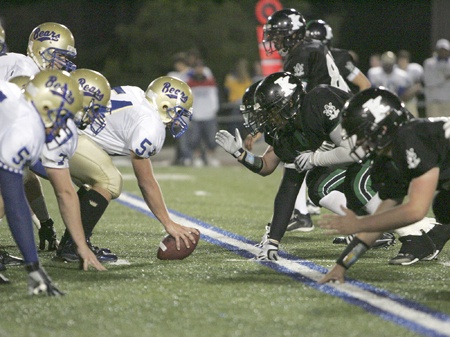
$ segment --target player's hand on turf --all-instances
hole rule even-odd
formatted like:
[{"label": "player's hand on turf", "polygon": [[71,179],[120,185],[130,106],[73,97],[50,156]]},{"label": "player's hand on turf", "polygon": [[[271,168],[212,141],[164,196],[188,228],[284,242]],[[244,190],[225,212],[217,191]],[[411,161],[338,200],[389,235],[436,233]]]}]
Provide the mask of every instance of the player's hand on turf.
[{"label": "player's hand on turf", "polygon": [[170,222],[172,223],[166,226],[165,227],[166,232],[174,237],[176,241],[176,246],[178,251],[179,250],[181,249],[181,240],[183,240],[186,246],[186,247],[190,248],[191,242],[196,244],[196,238],[193,233],[196,233],[198,237],[199,233],[198,230],[194,228],[188,227],[183,226],[174,222]]},{"label": "player's hand on turf", "polygon": [[447,122],[444,125],[445,137],[448,139],[450,139],[450,117]]},{"label": "player's hand on turf", "polygon": [[217,144],[221,146],[224,150],[232,155],[236,158],[239,158],[244,151],[242,147],[242,139],[238,129],[236,127],[235,132],[235,136],[231,135],[228,131],[224,130],[220,130],[216,133],[215,140]]},{"label": "player's hand on turf", "polygon": [[314,166],[312,162],[312,159],[314,152],[310,151],[306,151],[301,153],[295,158],[295,162],[294,160],[296,170],[301,173],[301,172],[309,170],[313,168]]},{"label": "player's hand on turf", "polygon": [[85,245],[81,247],[77,247],[77,251],[79,256],[81,260],[80,265],[80,269],[82,269],[86,272],[88,270],[90,265],[91,266],[95,268],[95,269],[99,271],[103,271],[107,270],[98,260],[96,256],[92,251],[87,245]]},{"label": "player's hand on turf", "polygon": [[328,271],[328,272],[322,279],[318,281],[319,284],[330,283],[344,283],[345,281],[345,276],[346,270],[343,266],[336,264],[332,269]]},{"label": "player's hand on turf", "polygon": [[328,214],[324,214],[318,222],[319,227],[329,230],[327,234],[344,234],[346,235],[358,233],[360,231],[358,218],[354,212],[347,208],[343,206],[341,206],[342,211],[345,212],[343,216]]},{"label": "player's hand on turf", "polygon": [[50,220],[45,223],[41,223],[41,226],[38,232],[39,240],[39,248],[40,250],[44,250],[46,246],[46,242],[48,242],[48,249],[49,251],[53,251],[57,249],[59,244],[58,240],[57,239],[57,235],[55,229],[53,225],[53,221]]},{"label": "player's hand on turf", "polygon": [[25,267],[28,273],[28,293],[31,295],[36,295],[45,294],[49,296],[61,296],[65,294],[56,287],[52,282],[52,281],[43,268],[39,266],[39,262]]}]

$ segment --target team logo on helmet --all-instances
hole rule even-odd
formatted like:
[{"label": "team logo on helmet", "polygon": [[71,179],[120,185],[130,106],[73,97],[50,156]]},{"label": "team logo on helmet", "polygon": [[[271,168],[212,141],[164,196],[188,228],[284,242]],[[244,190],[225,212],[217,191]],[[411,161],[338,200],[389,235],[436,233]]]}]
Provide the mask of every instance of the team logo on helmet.
[{"label": "team logo on helmet", "polygon": [[87,82],[86,78],[79,78],[78,81],[83,91],[84,96],[89,96],[99,101],[103,100],[104,96],[104,93],[102,93],[101,89],[94,86],[90,86]]},{"label": "team logo on helmet", "polygon": [[37,28],[35,32],[33,34],[33,39],[35,40],[42,41],[40,42],[49,40],[52,41],[59,41],[59,40],[61,36],[60,34],[55,32],[56,31],[48,31],[50,30],[43,31],[38,28]]},{"label": "team logo on helmet", "polygon": [[62,84],[56,81],[59,79],[55,76],[49,76],[49,77],[45,84],[46,87],[49,88],[52,93],[53,94],[60,97],[66,102],[69,104],[73,104],[73,103],[75,99],[73,93],[69,88],[67,83],[63,84]]},{"label": "team logo on helmet", "polygon": [[169,83],[171,82],[164,82],[163,86],[161,91],[168,97],[172,99],[178,99],[182,102],[185,103],[187,102],[189,98],[186,94],[186,93],[174,87]]}]

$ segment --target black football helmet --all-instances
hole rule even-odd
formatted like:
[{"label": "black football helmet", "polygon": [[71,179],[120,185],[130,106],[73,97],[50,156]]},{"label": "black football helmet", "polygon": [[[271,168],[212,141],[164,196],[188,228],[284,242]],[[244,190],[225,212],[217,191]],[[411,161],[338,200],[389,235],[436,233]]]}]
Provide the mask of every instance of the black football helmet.
[{"label": "black football helmet", "polygon": [[307,23],[305,37],[309,39],[321,41],[323,43],[327,45],[330,45],[331,40],[333,37],[332,28],[323,20],[312,20]]},{"label": "black football helmet", "polygon": [[273,13],[263,27],[264,34],[263,39],[263,45],[267,55],[274,53],[275,51],[279,51],[283,55],[291,48],[305,37],[306,22],[303,16],[295,9],[283,9]]},{"label": "black football helmet", "polygon": [[352,149],[352,154],[361,161],[369,158],[377,152],[387,147],[392,141],[399,127],[414,116],[406,109],[404,103],[400,100],[398,96],[383,87],[377,88],[370,88],[356,94],[346,102],[342,111],[342,126],[346,134],[345,136],[350,140]]},{"label": "black football helmet", "polygon": [[254,99],[254,94],[258,85],[261,81],[261,80],[254,83],[248,87],[243,95],[242,99],[242,103],[240,106],[240,110],[243,116],[244,120],[244,127],[249,131],[252,136],[255,136],[259,131],[257,126],[256,113],[254,109],[255,102]]},{"label": "black football helmet", "polygon": [[301,80],[294,75],[288,72],[278,72],[270,75],[263,79],[256,89],[254,97],[255,103],[254,112],[256,116],[256,125],[259,131],[275,136],[277,132],[283,129],[288,125],[290,121],[294,119],[300,109],[305,93]]}]

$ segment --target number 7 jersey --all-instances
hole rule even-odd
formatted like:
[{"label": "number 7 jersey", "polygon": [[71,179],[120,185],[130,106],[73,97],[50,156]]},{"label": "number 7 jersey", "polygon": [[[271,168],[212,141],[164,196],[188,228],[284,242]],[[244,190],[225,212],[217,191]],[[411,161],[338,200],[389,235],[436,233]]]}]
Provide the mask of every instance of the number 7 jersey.
[{"label": "number 7 jersey", "polygon": [[166,128],[155,108],[146,100],[144,91],[138,87],[132,86],[123,86],[113,88],[111,92],[111,114],[106,116],[106,127],[96,135],[91,132],[89,128],[79,132],[87,135],[104,150],[110,155],[124,156],[129,155],[131,150],[138,156],[144,158],[148,158],[160,152],[164,143],[166,134]]}]

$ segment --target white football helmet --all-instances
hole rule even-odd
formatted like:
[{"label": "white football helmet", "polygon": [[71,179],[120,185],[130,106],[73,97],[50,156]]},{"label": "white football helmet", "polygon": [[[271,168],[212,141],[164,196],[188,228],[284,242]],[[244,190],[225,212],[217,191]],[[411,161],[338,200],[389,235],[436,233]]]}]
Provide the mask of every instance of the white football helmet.
[{"label": "white football helmet", "polygon": [[146,98],[157,110],[164,124],[171,129],[169,130],[175,139],[179,137],[188,129],[188,124],[182,117],[186,117],[191,121],[192,115],[193,96],[191,88],[183,80],[168,76],[163,76],[156,79],[150,83],[145,93],[146,94]]},{"label": "white football helmet", "polygon": [[62,145],[72,137],[72,133],[67,126],[67,120],[74,117],[75,114],[82,109],[83,103],[83,96],[77,81],[71,77],[68,72],[59,70],[44,70],[31,77],[24,89],[24,95],[27,100],[31,102],[40,115],[46,130],[46,143],[51,143],[54,139],[58,145]]},{"label": "white football helmet", "polygon": [[76,69],[76,65],[68,59],[76,58],[76,53],[74,37],[69,29],[63,25],[57,23],[47,22],[38,26],[31,32],[27,49],[27,53],[35,62],[41,70],[48,69],[59,69],[71,71]]},{"label": "white football helmet", "polygon": [[7,49],[5,38],[6,40],[6,36],[4,28],[1,25],[0,28],[0,55],[5,54],[6,52],[6,47]]},{"label": "white football helmet", "polygon": [[109,114],[111,111],[111,104],[110,100],[111,94],[111,88],[107,79],[100,73],[96,71],[88,69],[77,69],[71,73],[71,77],[75,78],[78,82],[83,93],[83,109],[80,113],[76,115],[74,119],[79,129],[84,130],[89,125],[91,130],[94,134],[98,134],[105,126],[105,114]]}]

